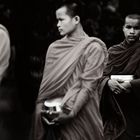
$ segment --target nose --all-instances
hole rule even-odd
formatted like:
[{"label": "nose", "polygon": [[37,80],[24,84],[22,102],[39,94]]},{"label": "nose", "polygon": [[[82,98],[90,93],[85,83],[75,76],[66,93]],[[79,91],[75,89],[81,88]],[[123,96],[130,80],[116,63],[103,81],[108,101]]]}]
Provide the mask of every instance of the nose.
[{"label": "nose", "polygon": [[57,22],[57,27],[60,27],[60,21]]},{"label": "nose", "polygon": [[134,34],[135,33],[135,29],[133,28],[131,28],[130,31],[131,34]]}]

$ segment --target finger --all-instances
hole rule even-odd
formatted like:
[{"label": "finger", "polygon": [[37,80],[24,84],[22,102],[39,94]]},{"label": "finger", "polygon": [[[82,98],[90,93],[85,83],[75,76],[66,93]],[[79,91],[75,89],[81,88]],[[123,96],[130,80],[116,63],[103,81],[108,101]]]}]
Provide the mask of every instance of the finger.
[{"label": "finger", "polygon": [[51,125],[56,123],[51,121],[51,123],[47,118],[43,117],[42,118],[43,120],[46,124]]},{"label": "finger", "polygon": [[42,110],[41,113],[44,114],[49,114],[49,110]]},{"label": "finger", "polygon": [[56,119],[52,120],[52,124],[53,123],[56,125],[60,125],[60,122]]},{"label": "finger", "polygon": [[49,115],[52,115],[53,113],[53,111],[49,111]]},{"label": "finger", "polygon": [[123,90],[121,88],[117,87],[116,87],[113,92],[116,94],[120,94]]},{"label": "finger", "polygon": [[120,90],[119,86],[117,86],[111,90],[114,91],[112,92],[119,91]]},{"label": "finger", "polygon": [[117,87],[118,90],[125,90],[127,89],[120,84],[118,84]]},{"label": "finger", "polygon": [[51,121],[54,122],[59,122],[59,118],[57,118],[59,117],[55,118]]},{"label": "finger", "polygon": [[115,90],[114,92],[115,94],[119,94],[121,93],[117,90]]},{"label": "finger", "polygon": [[54,115],[59,115],[59,112],[55,111],[51,111],[51,114]]},{"label": "finger", "polygon": [[120,93],[124,91],[124,89],[117,87],[119,88],[117,88],[114,90],[118,92],[116,93]]}]

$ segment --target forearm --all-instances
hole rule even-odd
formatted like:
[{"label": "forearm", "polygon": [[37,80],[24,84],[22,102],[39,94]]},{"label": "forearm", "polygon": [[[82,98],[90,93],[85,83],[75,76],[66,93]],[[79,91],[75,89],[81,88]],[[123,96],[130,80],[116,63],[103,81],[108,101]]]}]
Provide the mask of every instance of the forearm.
[{"label": "forearm", "polygon": [[84,105],[88,102],[90,98],[90,94],[87,92],[90,92],[86,89],[82,89],[78,95],[74,104],[73,111],[75,116],[78,112],[79,112]]},{"label": "forearm", "polygon": [[103,74],[103,70],[105,65],[105,60],[106,56],[103,51],[101,46],[98,44],[96,43],[91,45],[90,50],[87,51],[89,52],[85,54],[85,58],[86,58],[85,62],[86,62],[83,69],[83,72],[80,74],[77,82],[78,84],[72,87],[67,94],[73,93],[70,95],[74,95],[69,98],[64,105],[67,108],[71,107],[70,110],[75,110],[73,111],[77,114],[85,104],[89,101],[90,97],[92,97],[97,93],[93,92],[96,91],[98,87],[99,83],[100,80]]}]

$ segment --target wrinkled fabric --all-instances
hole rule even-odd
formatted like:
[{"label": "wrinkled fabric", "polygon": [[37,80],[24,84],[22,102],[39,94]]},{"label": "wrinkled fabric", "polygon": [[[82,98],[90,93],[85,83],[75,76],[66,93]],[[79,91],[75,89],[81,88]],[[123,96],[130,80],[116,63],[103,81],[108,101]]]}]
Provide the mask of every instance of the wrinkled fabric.
[{"label": "wrinkled fabric", "polygon": [[140,52],[140,41],[137,42],[132,45],[126,43],[128,42],[124,41],[121,44],[117,45],[116,45],[112,47],[108,50],[109,52],[109,57],[107,66],[104,72],[104,75],[123,74],[131,74],[135,73],[137,66],[140,60],[140,56],[139,58]]},{"label": "wrinkled fabric", "polygon": [[10,41],[9,34],[7,30],[4,26],[0,24],[0,114],[6,113],[10,113],[14,111],[15,107],[14,105],[16,104],[15,101],[17,97],[16,98],[17,90],[15,76],[14,65],[15,67],[15,52],[14,47],[11,47],[10,45]]},{"label": "wrinkled fabric", "polygon": [[7,29],[2,25],[0,25],[0,83],[5,75],[5,73],[9,65],[10,53],[11,53],[9,36]]},{"label": "wrinkled fabric", "polygon": [[[107,140],[112,140],[117,139],[125,132],[126,132],[130,135],[134,135],[134,136],[140,133],[140,120],[139,122],[140,115],[139,110],[140,104],[138,99],[140,99],[139,91],[140,83],[140,41],[138,41],[133,44],[129,44],[128,45],[126,41],[123,41],[123,42],[117,45],[113,46],[108,50],[109,54],[108,64],[107,65],[104,71],[104,75],[101,81],[100,92],[101,95],[102,93],[101,105],[100,107],[102,116],[104,123],[104,133]],[[116,95],[111,92],[107,85],[107,82],[110,76],[115,74],[116,75],[134,75],[135,79],[131,81],[131,83],[132,89],[130,94],[123,93],[119,95]]]},{"label": "wrinkled fabric", "polygon": [[0,140],[12,140],[16,138],[15,135],[15,130],[17,126],[18,116],[19,103],[17,97],[18,99],[18,88],[16,83],[15,72],[15,53],[14,46],[10,46],[10,41],[9,34],[7,30],[4,26],[0,24]]},{"label": "wrinkled fabric", "polygon": [[43,125],[41,119],[41,110],[44,100],[48,99],[52,99],[56,97],[63,97],[62,106],[66,106],[70,108],[70,109],[74,111],[75,117],[67,123],[58,126],[54,126],[55,135],[57,136],[57,140],[64,140],[62,139],[69,140],[103,140],[103,129],[102,122],[99,110],[99,103],[100,97],[97,91],[98,84],[101,77],[103,73],[103,71],[107,57],[107,53],[105,45],[102,41],[97,38],[89,37],[86,34],[85,36],[74,38],[67,38],[65,37],[51,44],[48,50],[46,58],[46,62],[44,70],[44,73],[37,101],[35,116],[34,137],[35,140],[44,140],[45,134],[47,134],[47,130],[49,127]]}]

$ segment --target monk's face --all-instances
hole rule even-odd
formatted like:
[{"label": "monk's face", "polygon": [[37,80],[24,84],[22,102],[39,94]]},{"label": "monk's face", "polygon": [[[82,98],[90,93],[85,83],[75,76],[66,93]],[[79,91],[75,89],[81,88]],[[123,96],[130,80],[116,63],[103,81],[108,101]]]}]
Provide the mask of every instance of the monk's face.
[{"label": "monk's face", "polygon": [[70,16],[67,11],[67,7],[64,6],[64,7],[59,8],[56,12],[56,17],[58,21],[57,25],[59,33],[61,34],[59,35],[65,36],[63,35],[68,35],[75,31],[75,30],[77,26],[77,20],[76,22],[75,17]]},{"label": "monk's face", "polygon": [[127,17],[126,17],[124,26],[123,27],[124,37],[125,35],[126,40],[128,43],[132,43],[138,40],[140,36],[140,20],[138,19],[134,19]]}]

